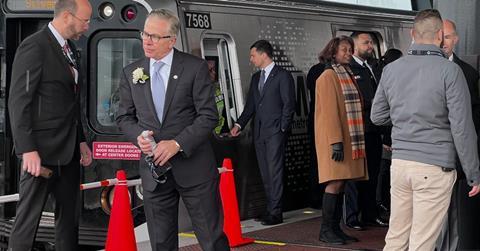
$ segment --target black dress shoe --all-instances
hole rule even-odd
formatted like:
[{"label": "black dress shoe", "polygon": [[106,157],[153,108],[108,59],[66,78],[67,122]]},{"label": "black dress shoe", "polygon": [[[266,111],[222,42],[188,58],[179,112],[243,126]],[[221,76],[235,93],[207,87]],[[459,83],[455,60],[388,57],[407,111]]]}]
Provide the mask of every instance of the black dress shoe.
[{"label": "black dress shoe", "polygon": [[275,225],[283,223],[283,218],[280,216],[274,216],[270,215],[270,216],[265,217],[261,224],[267,226]]},{"label": "black dress shoe", "polygon": [[269,215],[268,213],[263,213],[261,214],[255,218],[254,217],[254,221],[259,222],[261,222],[265,220]]},{"label": "black dress shoe", "polygon": [[357,242],[360,241],[356,238],[352,236],[348,235],[341,229],[339,225],[333,227],[333,230],[336,235],[342,239],[347,243]]},{"label": "black dress shoe", "polygon": [[260,217],[254,218],[254,221],[259,222],[265,221],[263,220],[267,217],[263,216],[258,216]]},{"label": "black dress shoe", "polygon": [[388,227],[389,225],[389,223],[388,222],[384,220],[379,217],[376,218],[372,220],[368,220],[366,223],[371,226],[382,227]]},{"label": "black dress shoe", "polygon": [[345,224],[347,228],[349,228],[353,230],[360,231],[364,230],[364,228],[362,224],[358,221],[351,221],[353,222],[349,222]]},{"label": "black dress shoe", "polygon": [[342,245],[346,244],[346,241],[342,238],[334,233],[332,230],[328,230],[326,231],[322,229],[321,230],[319,237],[319,240],[326,243],[331,244],[338,245]]}]

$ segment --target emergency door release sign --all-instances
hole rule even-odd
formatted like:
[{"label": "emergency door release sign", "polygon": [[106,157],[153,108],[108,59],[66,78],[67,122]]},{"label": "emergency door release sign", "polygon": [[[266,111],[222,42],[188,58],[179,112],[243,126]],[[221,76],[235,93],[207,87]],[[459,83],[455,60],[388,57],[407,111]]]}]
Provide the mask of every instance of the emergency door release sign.
[{"label": "emergency door release sign", "polygon": [[141,151],[133,144],[129,142],[93,142],[93,159],[102,159],[125,160],[139,160],[141,157]]}]

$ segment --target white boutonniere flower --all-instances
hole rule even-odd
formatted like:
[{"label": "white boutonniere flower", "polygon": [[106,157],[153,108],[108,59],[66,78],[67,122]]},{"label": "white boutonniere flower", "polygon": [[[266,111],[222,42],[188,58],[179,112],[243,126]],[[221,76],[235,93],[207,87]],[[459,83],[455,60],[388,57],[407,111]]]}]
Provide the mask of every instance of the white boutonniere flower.
[{"label": "white boutonniere flower", "polygon": [[144,74],[143,70],[145,69],[143,68],[139,68],[141,67],[137,68],[132,72],[132,77],[133,84],[135,84],[139,83],[144,84],[145,82],[149,77],[148,75]]}]

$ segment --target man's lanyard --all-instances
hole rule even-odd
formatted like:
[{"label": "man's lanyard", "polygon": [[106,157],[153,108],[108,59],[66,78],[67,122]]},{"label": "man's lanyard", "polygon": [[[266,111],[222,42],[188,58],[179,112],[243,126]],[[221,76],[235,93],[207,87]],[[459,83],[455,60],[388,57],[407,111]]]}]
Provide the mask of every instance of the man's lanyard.
[{"label": "man's lanyard", "polygon": [[438,56],[445,57],[445,55],[441,52],[434,50],[409,50],[408,53],[408,55],[427,56]]}]

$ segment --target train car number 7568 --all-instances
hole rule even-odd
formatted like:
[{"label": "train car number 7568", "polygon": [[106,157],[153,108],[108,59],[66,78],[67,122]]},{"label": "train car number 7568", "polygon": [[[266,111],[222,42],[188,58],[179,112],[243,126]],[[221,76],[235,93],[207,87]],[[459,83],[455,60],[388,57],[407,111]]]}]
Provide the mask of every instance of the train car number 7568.
[{"label": "train car number 7568", "polygon": [[185,12],[185,19],[186,27],[188,28],[207,29],[211,29],[210,13],[203,13]]}]

